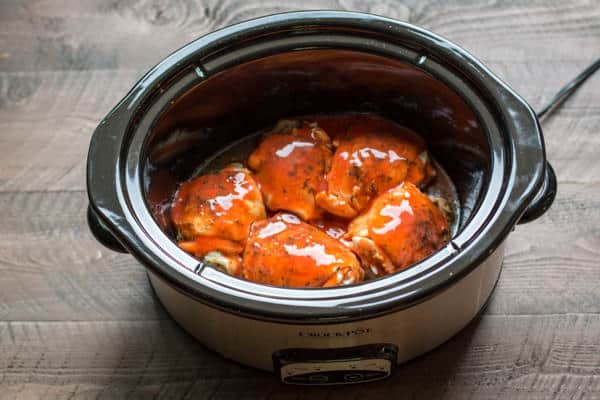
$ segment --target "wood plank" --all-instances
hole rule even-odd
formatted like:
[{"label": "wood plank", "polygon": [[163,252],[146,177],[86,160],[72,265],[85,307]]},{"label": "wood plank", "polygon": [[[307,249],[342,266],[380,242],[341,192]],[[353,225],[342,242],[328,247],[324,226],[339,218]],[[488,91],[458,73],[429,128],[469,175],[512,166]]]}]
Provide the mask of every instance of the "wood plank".
[{"label": "wood plank", "polygon": [[[90,137],[98,123],[129,89],[143,72],[133,70],[71,71],[20,73],[0,73],[0,147],[3,151],[2,167],[0,171],[0,191],[71,190],[85,190],[85,165]],[[543,123],[549,157],[562,181],[579,182],[599,182],[600,160],[595,154],[600,142],[600,135],[596,135],[600,117],[600,74],[590,79],[557,113]],[[560,86],[579,73],[585,65],[578,62],[562,62],[550,64],[540,62],[523,64],[492,63],[491,68],[496,70],[502,78],[518,89],[537,107],[545,103],[553,96]]]},{"label": "wood plank", "polygon": [[109,71],[0,74],[0,148],[3,154],[0,176],[0,190],[73,190],[85,188],[85,166],[89,141],[94,130],[100,121],[129,89],[140,75],[139,71],[120,71]]},{"label": "wood plank", "polygon": [[4,356],[0,360],[0,382],[5,388],[3,392],[19,396],[43,394],[45,398],[59,398],[70,392],[76,397],[127,398],[170,397],[203,398],[210,395],[216,398],[387,399],[399,396],[406,398],[505,398],[509,399],[564,398],[600,398],[600,343],[596,334],[600,328],[600,314],[569,314],[536,316],[484,316],[446,344],[428,354],[398,368],[391,379],[376,384],[311,390],[280,385],[272,375],[245,367],[221,358],[201,346],[169,321],[123,322],[0,322],[0,350]]},{"label": "wood plank", "polygon": [[[167,318],[155,298],[147,281],[143,267],[129,255],[118,254],[105,249],[95,241],[89,232],[85,220],[87,198],[84,192],[0,193],[0,273],[2,277],[0,296],[0,320],[150,320]],[[600,185],[563,184],[560,189],[555,206],[538,222],[520,226],[509,236],[505,265],[498,288],[487,313],[496,314],[533,314],[579,312],[584,313],[600,313],[600,269],[597,261],[600,255],[600,199],[597,195],[600,191]]]},{"label": "wood plank", "polygon": [[[460,44],[484,59],[487,55],[493,59],[520,61],[538,58],[545,60],[590,60],[598,49],[600,3],[583,0],[574,1],[566,5],[560,1],[534,2],[520,1],[483,3],[470,1],[424,2],[414,0],[406,1],[399,5],[392,1],[370,2],[359,0],[294,0],[283,3],[279,1],[212,0],[199,3],[191,0],[183,0],[173,3],[166,1],[130,1],[118,2],[62,0],[53,2],[13,0],[3,3],[0,15],[0,47],[3,55],[0,61],[0,71],[34,71],[72,69],[140,68],[145,70],[182,45],[210,31],[233,23],[263,15],[286,11],[309,9],[342,9],[375,13],[421,25]],[[557,39],[562,43],[556,47]]]},{"label": "wood plank", "polygon": [[600,225],[600,196],[600,185],[561,184],[554,206],[540,220],[524,225],[518,225],[508,238],[503,271],[493,300],[486,313],[503,314],[527,314],[581,312],[600,313]]},{"label": "wood plank", "polygon": [[13,193],[0,195],[0,277],[0,320],[22,319],[27,320],[88,320],[123,319],[130,320],[167,318],[152,291],[143,268],[131,256],[113,252],[102,247],[92,236],[87,227],[86,219],[87,195],[82,192],[39,193]]}]

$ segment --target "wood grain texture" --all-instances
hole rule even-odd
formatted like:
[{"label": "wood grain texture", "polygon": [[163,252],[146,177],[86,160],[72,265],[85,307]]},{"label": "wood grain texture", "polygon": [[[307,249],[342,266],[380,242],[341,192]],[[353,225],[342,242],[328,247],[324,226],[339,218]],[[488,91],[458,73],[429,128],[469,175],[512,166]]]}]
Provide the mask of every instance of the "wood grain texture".
[{"label": "wood grain texture", "polygon": [[65,393],[74,394],[75,398],[149,398],[153,396],[191,398],[249,398],[350,399],[429,398],[507,398],[520,399],[573,398],[600,399],[600,344],[597,339],[600,322],[600,315],[569,314],[536,316],[483,316],[446,345],[398,368],[391,379],[374,384],[340,388],[304,389],[282,386],[269,374],[244,367],[223,359],[199,345],[169,321],[110,322],[9,322],[0,324],[0,348],[4,354],[0,366],[4,371],[1,382],[11,394],[44,394],[44,398],[61,398]]},{"label": "wood grain texture", "polygon": [[0,208],[2,212],[2,223],[0,227],[0,273],[2,277],[2,289],[0,293],[0,320],[119,320],[164,319],[165,315],[154,296],[145,274],[144,268],[128,255],[115,253],[104,248],[91,236],[86,223],[87,195],[83,192],[15,192],[0,195]]},{"label": "wood grain texture", "polygon": [[497,288],[497,292],[487,312],[495,314],[532,314],[577,312],[600,313],[600,240],[600,184],[587,185],[562,183],[554,205],[539,221],[525,225],[518,225],[508,238],[502,275]]},{"label": "wood grain texture", "polygon": [[299,399],[381,399],[400,398],[499,399],[600,399],[600,156],[600,75],[592,78],[554,115],[543,122],[548,155],[559,175],[559,193],[553,208],[537,222],[517,227],[508,240],[504,269],[492,301],[481,318],[442,347],[399,368],[390,380],[375,384],[341,388],[309,389],[281,386],[273,376],[225,360],[201,346],[169,319],[153,293],[142,266],[129,256],[108,251],[95,242],[86,227],[85,160],[92,130],[143,73],[172,51],[203,34],[232,23],[270,13],[303,9],[342,9],[364,11],[396,18],[426,27],[468,49],[537,109],[551,98],[558,89],[600,55],[600,1],[533,0],[491,1],[463,0],[292,0],[283,2],[279,0],[5,0],[0,2],[0,271],[0,399],[118,399],[122,398]]},{"label": "wood grain texture", "polygon": [[[108,1],[96,0],[81,2],[76,0],[42,1],[9,0],[2,3],[0,18],[0,31],[5,38],[2,45],[4,55],[0,69],[6,71],[34,71],[64,69],[148,68],[173,50],[207,32],[233,23],[267,14],[295,10],[318,9],[341,9],[368,12],[383,15],[421,25],[457,42],[478,55],[487,54],[497,59],[531,60],[534,54],[545,56],[538,61],[543,62],[566,59],[591,60],[598,44],[600,4],[593,0],[571,2],[567,4],[561,1],[522,1],[500,2],[461,1],[411,1],[325,0],[258,1],[230,0],[177,1],[155,0]],[[556,40],[561,40],[561,46],[556,46]]]},{"label": "wood grain texture", "polygon": [[11,150],[3,152],[2,168],[0,174],[0,190],[16,191],[37,190],[81,190],[85,188],[85,167],[87,148],[93,131],[101,119],[122,97],[140,74],[136,72],[120,71],[80,71],[40,73],[0,73],[0,148]]},{"label": "wood grain texture", "polygon": [[[0,24],[1,43],[0,71],[11,72],[61,70],[122,69],[147,69],[172,51],[210,31],[233,23],[271,13],[306,9],[339,9],[369,12],[414,23],[429,29],[456,42],[487,62],[534,63],[592,61],[596,55],[600,25],[600,4],[593,0],[571,2],[567,4],[558,0],[490,2],[454,0],[450,1],[427,1],[409,0],[401,2],[390,0],[374,2],[366,0],[295,0],[283,2],[274,0],[255,2],[242,0],[178,1],[148,0],[111,1],[93,0],[82,2],[76,0],[38,1],[8,0],[1,3]],[[561,46],[556,46],[556,40],[561,40]]]}]

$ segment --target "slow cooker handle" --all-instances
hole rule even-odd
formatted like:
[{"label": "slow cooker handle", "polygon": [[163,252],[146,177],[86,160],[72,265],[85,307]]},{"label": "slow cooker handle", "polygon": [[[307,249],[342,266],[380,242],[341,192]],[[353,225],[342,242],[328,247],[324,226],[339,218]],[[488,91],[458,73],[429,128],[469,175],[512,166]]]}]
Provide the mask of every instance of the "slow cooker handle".
[{"label": "slow cooker handle", "polygon": [[[526,223],[534,220],[543,215],[553,202],[556,196],[557,188],[557,181],[555,173],[551,165],[546,161],[545,176],[543,186],[530,204],[518,223]],[[593,63],[572,80],[565,85],[549,102],[546,106],[536,113],[539,120],[543,119],[547,117],[555,111],[588,79],[597,71],[600,69],[600,59],[596,59]]]},{"label": "slow cooker handle", "polygon": [[[519,223],[526,223],[534,220],[540,217],[551,205],[556,197],[557,187],[557,181],[555,173],[551,165],[546,161],[545,178],[542,187],[538,193],[534,198],[520,219]],[[543,119],[547,117],[555,111],[589,78],[600,69],[600,59],[597,59],[576,77],[565,85],[549,102],[546,106],[536,113],[539,120]]]},{"label": "slow cooker handle", "polygon": [[109,249],[115,251],[123,253],[127,253],[128,252],[123,246],[115,237],[106,226],[93,210],[91,206],[88,205],[87,214],[87,221],[89,228],[96,240]]},{"label": "slow cooker handle", "polygon": [[556,196],[557,190],[557,180],[555,172],[550,163],[546,162],[544,181],[541,188],[537,194],[526,209],[519,221],[519,224],[528,223],[542,216],[551,206]]}]

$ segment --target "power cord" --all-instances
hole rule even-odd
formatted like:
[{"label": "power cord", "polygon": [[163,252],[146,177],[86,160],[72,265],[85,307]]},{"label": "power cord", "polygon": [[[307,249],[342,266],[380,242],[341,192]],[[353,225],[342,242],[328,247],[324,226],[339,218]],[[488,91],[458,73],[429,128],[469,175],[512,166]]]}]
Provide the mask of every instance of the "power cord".
[{"label": "power cord", "polygon": [[560,90],[543,109],[537,112],[537,117],[541,119],[551,114],[579,88],[580,86],[600,68],[600,58],[599,58]]}]

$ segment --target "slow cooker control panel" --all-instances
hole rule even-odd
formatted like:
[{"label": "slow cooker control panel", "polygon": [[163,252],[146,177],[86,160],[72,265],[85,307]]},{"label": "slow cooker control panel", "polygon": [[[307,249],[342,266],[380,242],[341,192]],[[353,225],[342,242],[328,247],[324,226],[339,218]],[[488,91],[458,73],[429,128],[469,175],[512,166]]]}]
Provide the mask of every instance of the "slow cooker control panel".
[{"label": "slow cooker control panel", "polygon": [[390,375],[393,367],[396,363],[397,351],[396,346],[389,344],[372,344],[353,347],[326,349],[311,349],[301,348],[287,349],[276,352],[273,356],[275,370],[279,373],[282,382],[290,384],[303,385],[325,385],[350,384],[373,381],[383,379]]}]

